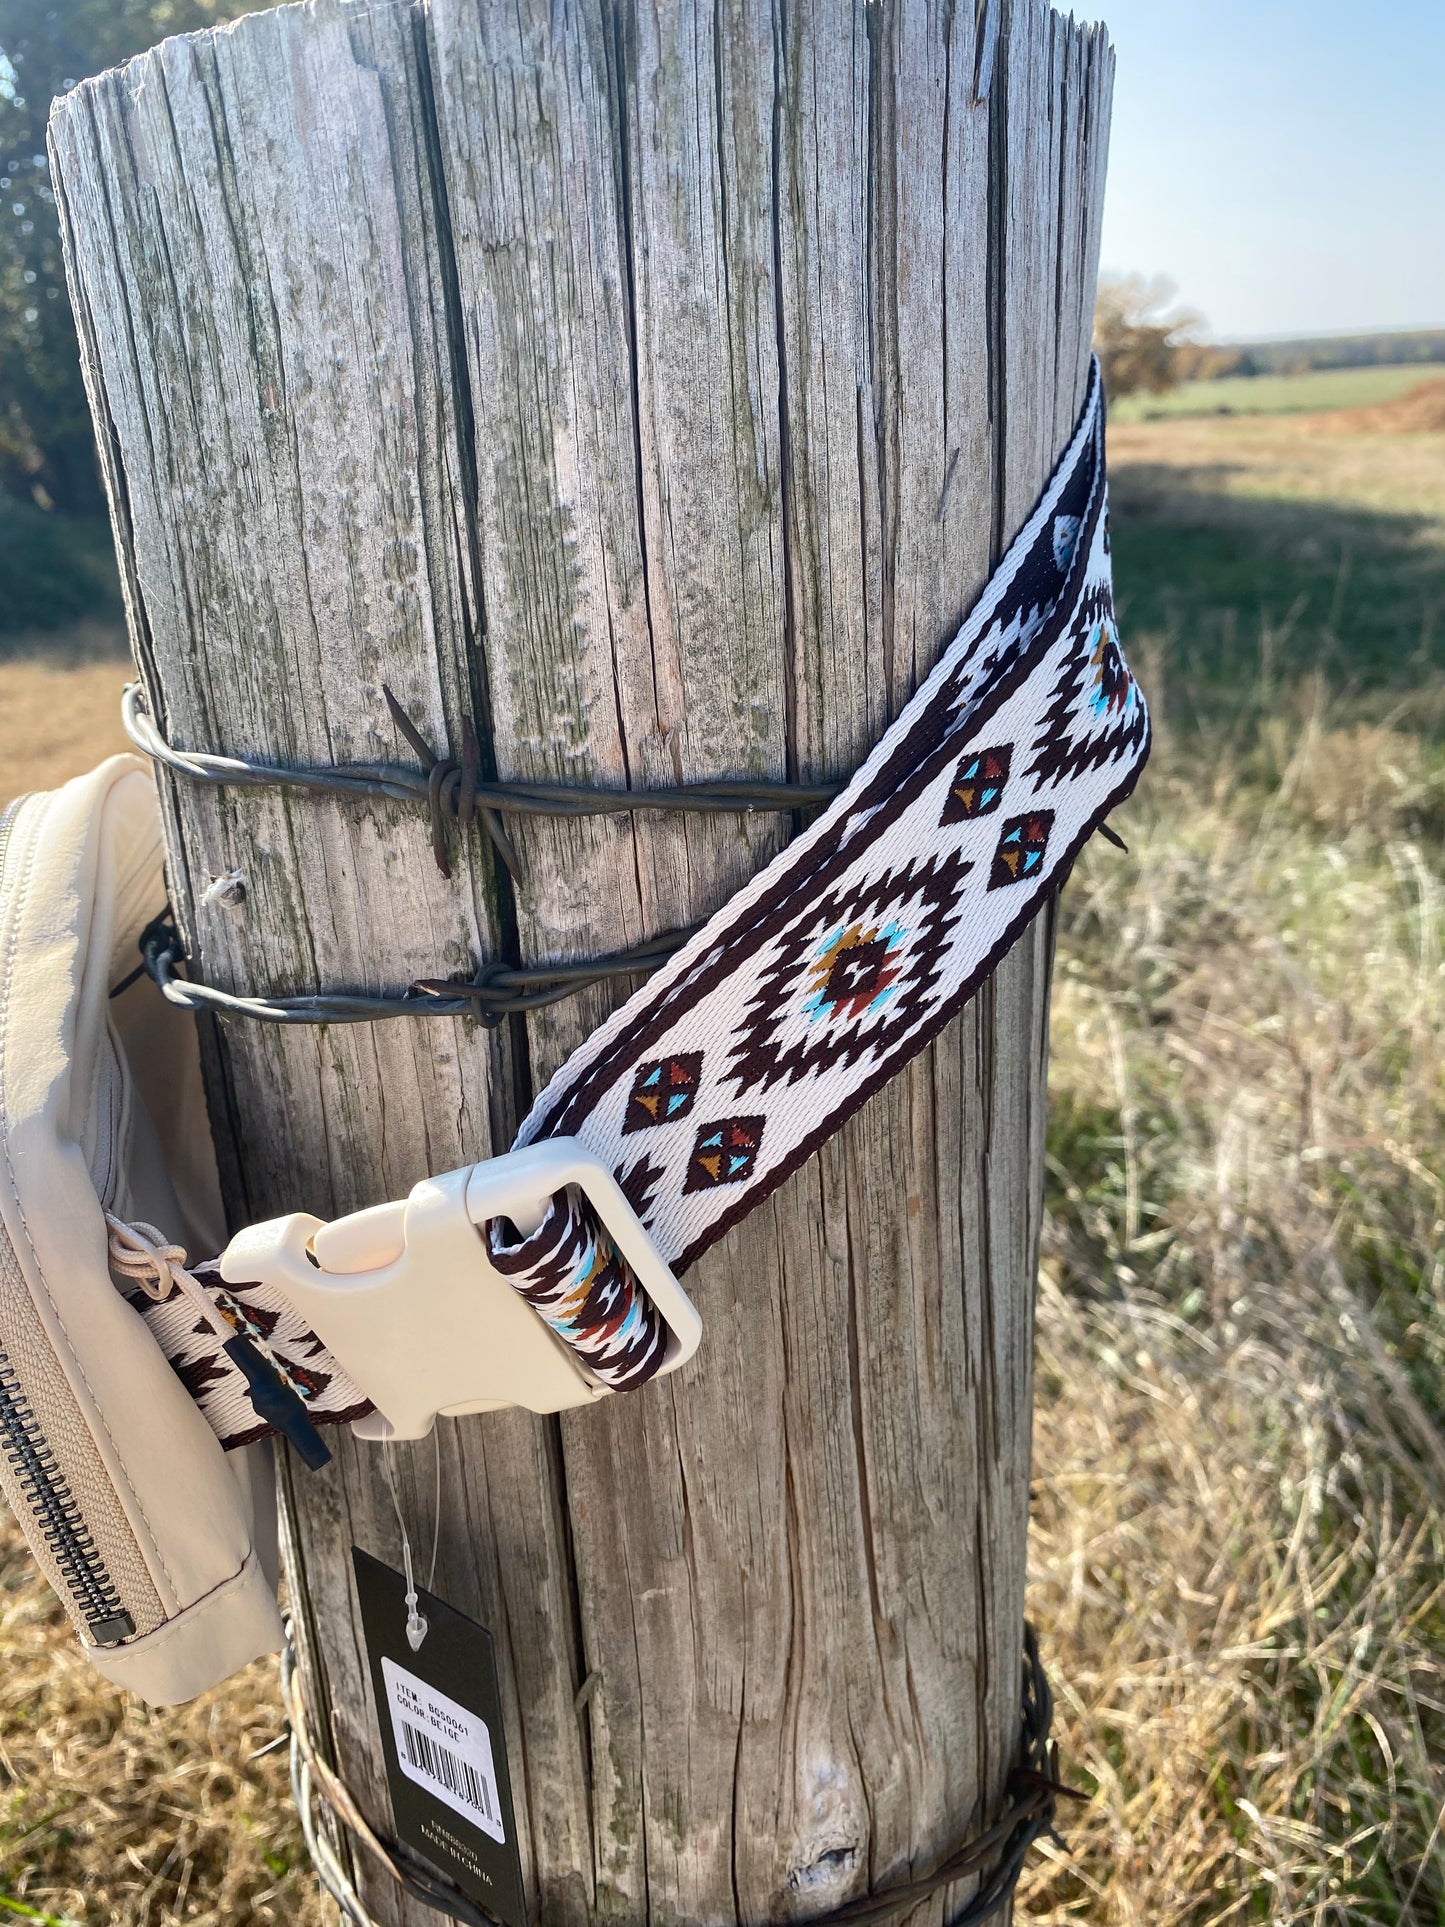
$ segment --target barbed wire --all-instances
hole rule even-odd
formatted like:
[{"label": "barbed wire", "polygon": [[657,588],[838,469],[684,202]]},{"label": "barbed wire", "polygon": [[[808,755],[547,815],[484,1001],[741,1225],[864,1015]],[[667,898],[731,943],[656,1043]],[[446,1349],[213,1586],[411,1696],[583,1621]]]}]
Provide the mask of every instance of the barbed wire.
[{"label": "barbed wire", "polygon": [[[325,768],[281,766],[218,754],[176,750],[162,737],[147,707],[142,684],[133,681],[123,691],[121,711],[126,734],[139,750],[177,776],[211,786],[286,789],[424,803],[431,817],[433,854],[443,875],[451,876],[446,849],[447,822],[482,821],[515,882],[521,879],[520,860],[500,818],[503,812],[559,817],[656,811],[716,813],[795,812],[827,805],[843,786],[740,780],[640,791],[526,782],[484,782],[479,778],[476,730],[465,720],[461,760],[438,757],[387,686],[382,688],[396,727],[424,764],[420,771],[389,764],[344,764]],[[187,956],[170,909],[140,936],[142,965],[111,992],[116,996],[145,971],[169,1002],[185,1009],[284,1025],[364,1023],[403,1017],[470,1016],[493,1027],[509,1016],[546,1008],[592,985],[649,973],[667,960],[694,934],[698,925],[660,934],[624,951],[594,959],[513,965],[499,959],[485,962],[471,979],[420,978],[399,993],[350,991],[246,995],[222,991],[177,975]],[[1122,840],[1104,823],[1100,832],[1122,848]]]},{"label": "barbed wire", "polygon": [[483,964],[471,980],[419,979],[402,992],[344,992],[284,993],[271,996],[229,993],[177,975],[177,967],[187,961],[184,946],[169,910],[146,927],[140,938],[141,965],[112,989],[112,997],[119,995],[144,972],[170,1003],[193,1012],[245,1018],[278,1025],[345,1024],[382,1021],[402,1017],[470,1016],[493,1028],[508,1016],[545,1008],[595,984],[645,974],[659,967],[694,934],[694,927],[663,934],[627,950],[596,959],[514,966],[496,959]]},{"label": "barbed wire", "polygon": [[654,812],[729,813],[788,813],[825,806],[841,792],[837,783],[804,784],[757,779],[741,779],[640,790],[529,781],[487,781],[480,778],[476,730],[469,718],[462,723],[462,757],[438,756],[388,687],[381,687],[396,728],[422,762],[421,771],[387,763],[355,763],[323,767],[282,765],[221,754],[177,750],[161,735],[147,705],[142,684],[133,681],[122,693],[121,715],[126,734],[137,749],[178,777],[215,787],[266,788],[374,798],[423,804],[430,814],[434,857],[443,875],[450,875],[445,833],[453,821],[463,829],[479,819],[515,881],[521,881],[521,861],[501,819],[504,813],[566,817]]},{"label": "barbed wire", "polygon": [[[857,1899],[808,1921],[805,1927],[882,1927],[949,1885],[977,1876],[980,1886],[960,1912],[950,1916],[950,1927],[981,1927],[1011,1902],[1031,1847],[1046,1834],[1058,1839],[1054,1826],[1058,1799],[1084,1800],[1086,1796],[1060,1782],[1057,1744],[1051,1737],[1054,1701],[1032,1626],[1025,1623],[1019,1745],[997,1821],[944,1858],[928,1874]],[[292,1788],[307,1847],[323,1887],[355,1927],[381,1927],[362,1899],[335,1846],[318,1824],[318,1805],[409,1896],[465,1927],[503,1927],[497,1917],[408,1850],[383,1838],[362,1813],[354,1795],[320,1751],[310,1723],[288,1626],[282,1657],[282,1690],[290,1731]]]},{"label": "barbed wire", "polygon": [[[433,855],[443,875],[451,876],[446,844],[448,826],[482,822],[515,883],[521,881],[521,861],[501,819],[504,812],[557,818],[661,811],[711,814],[802,811],[826,805],[841,791],[838,784],[799,784],[748,779],[634,791],[538,782],[493,782],[481,780],[476,732],[469,718],[462,723],[462,757],[438,756],[388,687],[382,689],[396,728],[423,764],[420,771],[382,762],[293,767],[214,753],[177,750],[160,734],[139,682],[131,682],[122,693],[121,721],[134,747],[179,778],[214,787],[266,788],[421,803],[430,813]],[[142,965],[111,992],[119,995],[144,970],[170,1002],[185,1009],[282,1025],[376,1022],[401,1017],[469,1015],[492,1027],[508,1016],[544,1008],[595,984],[650,973],[692,936],[694,927],[662,934],[604,958],[522,965],[491,959],[468,979],[421,978],[400,992],[338,992],[243,995],[214,989],[176,974],[187,956],[170,910],[141,934]]]}]

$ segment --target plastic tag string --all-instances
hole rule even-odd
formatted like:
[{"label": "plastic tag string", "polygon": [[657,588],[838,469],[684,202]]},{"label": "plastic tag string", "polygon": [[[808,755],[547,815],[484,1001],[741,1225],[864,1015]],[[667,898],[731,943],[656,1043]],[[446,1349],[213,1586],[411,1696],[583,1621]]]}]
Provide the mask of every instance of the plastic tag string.
[{"label": "plastic tag string", "polygon": [[[420,1650],[429,1629],[427,1619],[420,1611],[414,1573],[412,1548],[401,1506],[395,1470],[393,1442],[388,1439],[383,1442],[383,1460],[385,1473],[402,1542],[403,1566],[406,1584],[405,1601],[407,1610],[405,1629],[408,1644],[413,1653]],[[439,1442],[434,1428],[432,1437],[435,1471],[432,1548],[426,1591],[433,1592],[439,1543],[441,1486]]]}]

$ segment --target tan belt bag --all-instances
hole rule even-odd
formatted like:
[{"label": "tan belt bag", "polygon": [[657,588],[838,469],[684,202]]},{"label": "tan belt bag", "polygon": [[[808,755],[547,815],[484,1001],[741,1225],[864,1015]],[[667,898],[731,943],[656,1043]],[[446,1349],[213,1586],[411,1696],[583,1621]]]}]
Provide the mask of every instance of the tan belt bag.
[{"label": "tan belt bag", "polygon": [[154,1704],[185,1700],[281,1642],[274,1578],[274,1508],[268,1445],[226,1453],[109,1266],[106,1215],[163,1226],[194,1252],[214,1253],[226,1242],[192,1018],[155,997],[111,999],[110,990],[133,970],[140,931],[165,907],[162,832],[153,776],[137,757],[119,756],[55,792],[24,797],[0,818],[0,1486],[98,1670]]}]

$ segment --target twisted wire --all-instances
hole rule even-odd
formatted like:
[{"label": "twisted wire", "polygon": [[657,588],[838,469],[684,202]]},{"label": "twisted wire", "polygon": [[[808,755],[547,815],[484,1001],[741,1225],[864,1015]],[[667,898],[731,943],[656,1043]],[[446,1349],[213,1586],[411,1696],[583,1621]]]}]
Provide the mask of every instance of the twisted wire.
[{"label": "twisted wire", "polygon": [[[978,1927],[997,1916],[1012,1900],[1030,1849],[1045,1834],[1053,1835],[1058,1799],[1084,1800],[1085,1796],[1059,1782],[1058,1746],[1050,1737],[1054,1703],[1033,1627],[1024,1625],[1023,1680],[1018,1753],[1005,1788],[1002,1812],[992,1825],[942,1859],[927,1874],[862,1897],[804,1923],[802,1927],[878,1927],[910,1911],[933,1894],[960,1881],[977,1877],[980,1885],[960,1911],[950,1916],[949,1927]],[[289,1631],[282,1657],[282,1691],[290,1728],[292,1788],[306,1843],[322,1885],[356,1927],[380,1927],[356,1889],[337,1846],[318,1824],[318,1806],[409,1896],[466,1927],[502,1927],[495,1916],[409,1850],[382,1837],[365,1817],[351,1791],[322,1754],[310,1725]]]},{"label": "twisted wire", "polygon": [[250,787],[353,795],[424,804],[430,814],[433,855],[443,875],[451,875],[445,833],[453,820],[463,829],[480,819],[513,879],[521,882],[521,862],[502,822],[502,812],[553,817],[600,815],[655,811],[718,813],[790,812],[824,806],[840,793],[841,784],[790,784],[750,778],[638,790],[530,781],[484,781],[479,774],[480,754],[472,720],[463,721],[461,759],[438,755],[385,684],[383,694],[396,727],[423,765],[420,771],[387,763],[354,763],[327,767],[285,766],[218,754],[177,750],[162,737],[147,706],[142,686],[136,681],[123,690],[121,720],[132,745],[154,761],[186,780],[216,787]]},{"label": "twisted wire", "polygon": [[[533,782],[486,782],[480,779],[477,736],[470,719],[463,722],[461,759],[439,758],[388,687],[382,689],[395,725],[423,765],[421,771],[385,764],[344,764],[326,768],[286,767],[221,755],[176,750],[161,736],[147,708],[141,683],[133,682],[122,693],[122,722],[133,745],[179,777],[213,786],[291,789],[423,803],[430,814],[433,855],[443,875],[451,876],[446,846],[447,823],[481,821],[514,880],[520,882],[520,861],[502,822],[502,812],[558,817],[661,811],[708,813],[805,810],[828,804],[843,786],[742,780],[639,791]],[[507,1017],[552,1006],[586,987],[655,970],[693,935],[696,926],[669,932],[604,958],[516,966],[497,959],[483,964],[471,980],[420,978],[401,992],[322,992],[253,996],[224,992],[177,975],[186,953],[169,912],[141,934],[142,965],[111,992],[116,996],[145,971],[170,1002],[184,1009],[284,1025],[363,1023],[418,1016],[470,1016],[493,1028]],[[1103,824],[1110,842],[1121,840]]]},{"label": "twisted wire", "polygon": [[472,980],[421,979],[400,993],[332,992],[279,994],[271,997],[233,994],[176,975],[185,958],[185,949],[169,913],[147,926],[140,939],[142,964],[110,993],[118,996],[144,971],[169,1002],[188,1011],[240,1017],[279,1025],[342,1024],[382,1021],[400,1017],[470,1016],[493,1028],[509,1016],[553,1005],[592,984],[648,973],[661,965],[694,933],[692,928],[668,933],[604,958],[514,967],[497,959],[484,964]]}]

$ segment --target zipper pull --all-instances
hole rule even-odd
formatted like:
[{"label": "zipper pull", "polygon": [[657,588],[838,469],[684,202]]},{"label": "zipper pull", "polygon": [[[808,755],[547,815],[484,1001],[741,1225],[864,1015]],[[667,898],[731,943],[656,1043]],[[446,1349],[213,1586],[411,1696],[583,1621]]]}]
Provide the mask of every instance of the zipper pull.
[{"label": "zipper pull", "polygon": [[163,1302],[175,1288],[189,1297],[221,1342],[220,1348],[245,1380],[251,1405],[262,1422],[291,1441],[309,1468],[315,1470],[329,1463],[332,1456],[306,1411],[305,1404],[264,1354],[243,1333],[239,1334],[197,1278],[185,1266],[185,1248],[168,1242],[155,1226],[143,1221],[129,1223],[106,1211],[110,1269],[133,1282],[156,1302]]},{"label": "zipper pull", "polygon": [[246,1380],[250,1402],[258,1417],[293,1445],[309,1469],[317,1470],[329,1463],[332,1455],[311,1420],[301,1399],[284,1381],[271,1363],[246,1336],[238,1334],[226,1341],[220,1348]]}]

